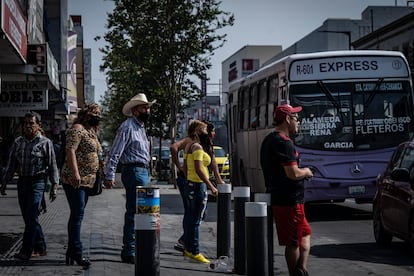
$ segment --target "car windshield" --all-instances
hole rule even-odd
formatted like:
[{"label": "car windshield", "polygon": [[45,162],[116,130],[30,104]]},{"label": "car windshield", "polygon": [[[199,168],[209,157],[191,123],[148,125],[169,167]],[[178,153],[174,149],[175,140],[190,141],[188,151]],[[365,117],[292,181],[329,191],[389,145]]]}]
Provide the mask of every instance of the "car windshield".
[{"label": "car windshield", "polygon": [[214,153],[216,157],[225,157],[226,155],[224,150],[222,149],[224,148],[219,147],[215,147],[214,149]]},{"label": "car windshield", "polygon": [[[162,159],[169,158],[170,156],[170,151],[168,147],[162,147],[161,150],[161,157]],[[159,154],[159,147],[154,147],[153,149],[153,153],[151,154],[158,156]]]}]

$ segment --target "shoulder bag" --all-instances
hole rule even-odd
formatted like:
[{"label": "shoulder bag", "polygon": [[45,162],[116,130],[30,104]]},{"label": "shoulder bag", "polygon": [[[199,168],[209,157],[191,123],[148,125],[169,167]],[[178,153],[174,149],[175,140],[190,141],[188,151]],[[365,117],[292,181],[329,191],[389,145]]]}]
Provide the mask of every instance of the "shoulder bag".
[{"label": "shoulder bag", "polygon": [[89,189],[89,196],[94,196],[98,195],[102,193],[102,187],[103,183],[101,174],[101,170],[99,168],[98,171],[96,173],[96,179],[93,187]]}]

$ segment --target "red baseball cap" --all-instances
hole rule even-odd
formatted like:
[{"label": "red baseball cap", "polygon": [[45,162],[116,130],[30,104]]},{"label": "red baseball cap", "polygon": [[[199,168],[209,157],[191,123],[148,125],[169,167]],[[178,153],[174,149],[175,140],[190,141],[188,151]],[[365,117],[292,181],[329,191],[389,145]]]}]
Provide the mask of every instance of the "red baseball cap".
[{"label": "red baseball cap", "polygon": [[302,107],[301,106],[293,107],[291,105],[287,104],[278,105],[274,112],[274,119],[278,121],[284,120],[286,115],[290,115],[293,113],[297,113],[301,111],[302,109]]}]

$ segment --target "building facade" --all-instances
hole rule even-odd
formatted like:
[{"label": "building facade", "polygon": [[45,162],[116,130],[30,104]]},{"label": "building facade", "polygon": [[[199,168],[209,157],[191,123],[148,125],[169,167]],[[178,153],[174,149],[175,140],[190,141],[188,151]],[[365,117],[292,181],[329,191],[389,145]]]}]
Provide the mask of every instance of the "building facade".
[{"label": "building facade", "polygon": [[[84,103],[84,89],[77,89],[74,100],[69,99],[71,79],[75,78],[78,83],[83,83],[83,75],[77,76],[77,71],[83,72],[83,49],[77,49],[73,52],[76,57],[72,59],[69,53],[71,49],[68,47],[71,32],[78,38],[76,24],[81,29],[81,22],[68,20],[68,0],[0,0],[1,17],[0,28],[0,80],[1,84],[0,97],[0,134],[1,160],[3,167],[7,159],[7,150],[15,137],[21,134],[22,127],[21,119],[27,111],[34,111],[40,114],[42,118],[42,127],[48,137],[60,134],[67,129],[71,116],[77,112],[78,101],[76,96],[82,100],[80,106]],[[79,54],[81,61],[76,61]],[[80,46],[76,43],[75,48]]]}]

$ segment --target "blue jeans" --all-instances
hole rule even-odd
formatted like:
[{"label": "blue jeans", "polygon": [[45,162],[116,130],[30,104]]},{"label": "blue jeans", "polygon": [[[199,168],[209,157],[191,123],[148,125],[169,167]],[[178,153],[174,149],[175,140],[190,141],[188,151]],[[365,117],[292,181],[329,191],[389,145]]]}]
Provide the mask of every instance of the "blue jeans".
[{"label": "blue jeans", "polygon": [[130,166],[122,166],[122,175],[121,179],[123,183],[124,187],[126,191],[126,211],[124,220],[123,235],[123,247],[121,253],[122,256],[135,256],[135,223],[136,201],[136,186],[149,186],[149,170],[145,168]]},{"label": "blue jeans", "polygon": [[184,216],[185,218],[187,211],[188,213],[188,201],[185,196],[185,187],[187,183],[187,181],[184,176],[179,174],[177,177],[176,182],[182,199],[184,212],[183,221],[182,225],[183,227],[184,232],[183,233],[179,239],[180,240],[184,242],[185,240],[185,233]]},{"label": "blue jeans", "polygon": [[197,183],[187,182],[187,185],[185,187],[185,195],[188,202],[188,212],[184,215],[185,249],[189,252],[195,255],[199,254],[199,227],[204,213],[207,205],[207,187],[205,183]]},{"label": "blue jeans", "polygon": [[45,187],[44,179],[40,179],[32,181],[25,179],[26,180],[19,179],[17,186],[18,200],[25,225],[21,252],[30,256],[33,251],[40,252],[46,251],[45,237],[38,219],[40,212],[41,203]]},{"label": "blue jeans", "polygon": [[82,255],[83,249],[81,239],[81,227],[86,205],[88,201],[88,188],[85,187],[75,188],[71,185],[62,183],[70,209],[70,215],[67,226],[68,236],[68,243],[67,254],[71,256],[78,255]]}]

